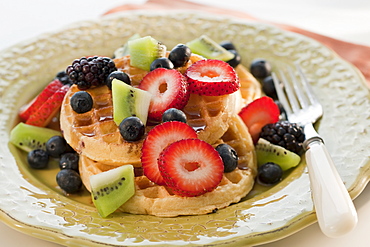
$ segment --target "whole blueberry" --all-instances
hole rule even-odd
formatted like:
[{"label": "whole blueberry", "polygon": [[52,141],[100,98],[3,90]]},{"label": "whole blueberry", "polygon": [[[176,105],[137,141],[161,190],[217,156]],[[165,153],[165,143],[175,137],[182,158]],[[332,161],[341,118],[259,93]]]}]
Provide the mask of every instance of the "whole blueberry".
[{"label": "whole blueberry", "polygon": [[234,58],[226,62],[228,63],[228,64],[234,68],[238,66],[241,62],[241,57],[237,51],[235,50],[230,50],[228,51],[234,54]]},{"label": "whole blueberry", "polygon": [[264,78],[262,82],[262,89],[266,95],[274,99],[277,99],[277,95],[274,83],[272,76],[268,76]]},{"label": "whole blueberry", "polygon": [[152,71],[158,68],[160,68],[173,69],[174,67],[173,63],[166,57],[160,57],[162,58],[158,58],[153,61],[150,66],[150,71]]},{"label": "whole blueberry", "polygon": [[271,75],[271,64],[267,61],[264,59],[256,59],[254,60],[253,60],[250,67],[250,71],[254,77],[259,78],[257,79],[262,79],[270,75]]},{"label": "whole blueberry", "polygon": [[82,186],[82,181],[80,175],[75,171],[71,169],[65,169],[61,170],[57,173],[56,178],[57,183],[61,189],[68,193],[75,193],[79,191]]},{"label": "whole blueberry", "polygon": [[230,41],[224,41],[220,43],[219,44],[219,45],[227,50],[236,50],[236,48],[234,44]]},{"label": "whole blueberry", "polygon": [[179,44],[173,48],[169,54],[168,58],[173,64],[175,68],[181,67],[185,65],[189,60],[191,56],[191,49],[187,46],[183,44]]},{"label": "whole blueberry", "polygon": [[43,169],[47,167],[49,160],[49,156],[45,150],[40,149],[36,149],[31,151],[30,151],[27,156],[27,161],[30,166],[31,167],[35,169]]},{"label": "whole blueberry", "polygon": [[119,129],[120,133],[124,140],[131,142],[132,141],[136,141],[140,140],[143,136],[145,132],[145,127],[142,121],[137,117],[128,117],[124,119],[123,119],[119,126]]},{"label": "whole blueberry", "polygon": [[238,157],[237,153],[234,148],[227,144],[220,144],[216,147],[216,151],[218,152],[222,159],[224,164],[224,172],[226,173],[231,172],[236,169],[236,168],[238,164]]},{"label": "whole blueberry", "polygon": [[93,100],[91,96],[88,92],[84,91],[79,91],[72,95],[70,102],[72,108],[75,112],[80,114],[83,113],[87,112],[91,110],[93,106]]},{"label": "whole blueberry", "polygon": [[61,136],[52,136],[46,143],[46,150],[49,155],[55,158],[59,158],[61,154],[65,152],[67,149],[67,144],[65,139]]},{"label": "whole blueberry", "polygon": [[112,83],[113,79],[117,79],[129,85],[131,85],[131,80],[130,78],[125,72],[121,71],[115,71],[111,73],[110,73],[106,80],[106,84],[110,90],[112,87]]},{"label": "whole blueberry", "polygon": [[70,169],[74,170],[78,172],[79,170],[79,156],[77,153],[73,152],[69,153],[66,153],[62,154],[59,161],[59,165],[60,169]]},{"label": "whole blueberry", "polygon": [[186,123],[187,119],[187,118],[184,112],[176,108],[170,108],[165,111],[162,116],[162,122],[173,121],[178,121]]},{"label": "whole blueberry", "polygon": [[260,166],[258,169],[257,181],[262,184],[267,185],[272,185],[278,182],[282,179],[283,172],[280,166],[272,162],[268,162]]}]

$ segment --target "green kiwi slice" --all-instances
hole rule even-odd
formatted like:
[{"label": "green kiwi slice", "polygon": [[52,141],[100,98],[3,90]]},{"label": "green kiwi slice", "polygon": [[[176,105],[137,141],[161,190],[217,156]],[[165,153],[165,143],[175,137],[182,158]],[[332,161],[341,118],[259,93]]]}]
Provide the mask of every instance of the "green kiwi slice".
[{"label": "green kiwi slice", "polygon": [[273,144],[262,138],[260,138],[255,148],[257,156],[257,160],[258,166],[262,165],[266,163],[271,162],[278,164],[282,169],[284,171],[296,166],[300,163],[301,157],[293,152],[290,151],[280,146],[276,145]]},{"label": "green kiwi slice", "polygon": [[120,167],[97,174],[90,177],[91,194],[93,202],[99,213],[102,217],[106,217],[115,211],[135,194],[134,169],[132,165],[125,165]]},{"label": "green kiwi slice", "polygon": [[[124,45],[118,48],[114,51],[114,58],[118,58],[123,57],[127,55],[129,55],[128,44],[128,42],[127,41]],[[136,33],[137,34],[132,35],[128,40],[129,41],[137,39],[141,37],[140,35]]]},{"label": "green kiwi slice", "polygon": [[27,152],[29,152],[35,149],[41,149],[45,150],[45,143],[53,136],[57,135],[61,136],[61,132],[52,129],[34,126],[26,124],[21,122],[12,129],[10,133],[10,143],[14,144],[17,147]]},{"label": "green kiwi slice", "polygon": [[130,56],[130,65],[150,72],[150,64],[156,59],[165,56],[166,52],[166,47],[155,39],[150,36],[146,36],[144,37],[135,39],[128,41],[128,49]]},{"label": "green kiwi slice", "polygon": [[135,88],[117,79],[113,79],[112,84],[112,89],[113,111],[113,119],[116,124],[119,125],[123,119],[131,116],[135,116],[139,118],[143,123],[145,125],[147,121],[148,113],[150,102],[152,95],[148,92],[138,88]]},{"label": "green kiwi slice", "polygon": [[234,58],[235,55],[219,45],[219,44],[206,35],[203,35],[191,41],[186,44],[191,50],[193,54],[194,53],[200,55],[208,59],[215,59],[224,61],[228,61]]}]

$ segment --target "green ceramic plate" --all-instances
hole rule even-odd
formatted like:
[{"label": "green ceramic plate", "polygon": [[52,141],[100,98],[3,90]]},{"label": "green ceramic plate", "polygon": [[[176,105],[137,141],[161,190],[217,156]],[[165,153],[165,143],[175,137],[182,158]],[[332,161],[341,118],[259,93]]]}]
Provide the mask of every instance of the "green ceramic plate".
[{"label": "green ceramic plate", "polygon": [[9,48],[0,52],[0,219],[10,226],[36,237],[69,246],[138,246],[191,245],[226,246],[255,245],[273,241],[294,233],[316,221],[311,198],[308,175],[304,162],[289,173],[283,181],[274,187],[266,189],[256,187],[246,200],[209,215],[167,218],[117,213],[106,219],[99,217],[86,192],[67,198],[57,187],[55,180],[57,165],[45,171],[34,171],[26,167],[24,154],[8,143],[10,129],[18,122],[17,113],[19,107],[29,100],[61,70],[65,68],[73,59],[86,55],[104,55],[109,56],[133,34],[150,35],[171,47],[205,34],[218,41],[231,40],[236,44],[243,59],[243,63],[248,66],[254,58],[262,57],[272,62],[274,68],[299,63],[307,74],[324,108],[324,118],[315,126],[324,138],[342,178],[352,197],[358,196],[369,180],[370,134],[370,94],[360,73],[351,65],[341,59],[333,52],[311,39],[262,24],[211,16],[200,13],[176,12],[160,13],[132,12],[76,24],[59,31],[40,36],[35,39]]}]

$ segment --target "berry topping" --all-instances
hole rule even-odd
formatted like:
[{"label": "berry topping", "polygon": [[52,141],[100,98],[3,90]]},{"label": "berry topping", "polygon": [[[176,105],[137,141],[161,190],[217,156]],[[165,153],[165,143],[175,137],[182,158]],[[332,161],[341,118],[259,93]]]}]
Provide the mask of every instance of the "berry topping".
[{"label": "berry topping", "polygon": [[302,144],[305,139],[305,135],[301,127],[295,123],[291,123],[287,121],[281,121],[276,123],[268,124],[263,127],[261,132],[260,137],[265,139],[271,143],[277,145],[281,146],[297,154],[301,153],[303,149]]},{"label": "berry topping", "polygon": [[250,67],[250,71],[254,77],[261,79],[266,77],[270,75],[271,73],[271,66],[269,62],[263,59],[257,59],[253,60]]},{"label": "berry topping", "polygon": [[124,140],[131,142],[137,141],[141,139],[143,136],[145,132],[145,127],[142,121],[137,117],[128,117],[124,119],[123,119],[119,126],[119,129],[120,133]]},{"label": "berry topping", "polygon": [[162,57],[154,60],[150,65],[150,71],[152,71],[158,68],[160,68],[173,69],[174,67],[173,63],[167,58],[166,57]]},{"label": "berry topping", "polygon": [[190,196],[188,197],[198,196],[214,190],[218,186],[222,179],[224,168],[222,160],[219,154],[211,145],[199,139],[183,139],[172,144],[163,150],[159,157],[158,164],[160,171],[167,186],[171,188],[175,194],[182,196]]},{"label": "berry topping", "polygon": [[234,53],[234,58],[225,62],[229,63],[228,64],[234,68],[238,66],[241,62],[241,57],[237,51],[235,50],[229,50],[229,53],[230,51],[233,55]]},{"label": "berry topping", "polygon": [[66,71],[70,79],[73,83],[77,85],[80,90],[85,90],[93,86],[97,86],[104,85],[108,76],[112,72],[116,70],[115,64],[113,60],[107,57],[101,57],[96,56],[92,57],[87,57],[89,58],[84,57],[80,58],[73,61],[72,65],[68,66]]},{"label": "berry topping", "polygon": [[73,84],[70,80],[68,75],[67,75],[66,71],[61,71],[57,73],[55,79],[59,80],[63,85],[69,85]]},{"label": "berry topping", "polygon": [[22,107],[19,113],[20,118],[24,121],[29,120],[27,119],[43,105],[54,93],[60,89],[63,85],[60,81],[56,79],[51,82],[43,89],[41,93],[37,96],[28,104]]},{"label": "berry topping", "polygon": [[173,48],[169,54],[169,60],[171,61],[175,68],[181,67],[185,65],[189,60],[191,56],[191,49],[185,45],[183,44],[179,44]]},{"label": "berry topping", "polygon": [[35,169],[43,169],[47,167],[49,159],[49,156],[45,150],[40,149],[37,149],[30,151],[27,156],[27,159],[29,166]]},{"label": "berry topping", "polygon": [[183,75],[179,71],[175,70],[170,70],[163,68],[159,68],[152,71],[147,74],[140,83],[139,88],[143,90],[147,91],[153,95],[150,103],[148,117],[155,121],[161,121],[162,115],[167,109],[172,108],[182,109],[187,103],[189,99],[188,85]]},{"label": "berry topping", "polygon": [[280,166],[274,163],[270,162],[269,162],[260,166],[258,169],[257,181],[262,184],[266,185],[270,185],[274,184],[278,182],[282,179],[283,172]]},{"label": "berry topping", "polygon": [[174,121],[178,121],[181,122],[186,123],[187,119],[186,114],[182,111],[178,109],[174,108],[170,108],[163,113],[162,118],[162,122]]},{"label": "berry topping", "polygon": [[233,148],[227,144],[220,144],[216,147],[216,151],[218,152],[222,159],[224,166],[224,172],[226,173],[231,172],[236,169],[236,168],[238,164],[238,157],[237,153],[234,148]]},{"label": "berry topping", "polygon": [[186,70],[185,75],[188,80],[190,93],[198,94],[202,95],[215,96],[227,94],[230,94],[236,91],[240,88],[239,80],[234,69],[230,65],[225,62],[218,60],[209,59],[207,60],[202,60],[198,61],[193,64]]},{"label": "berry topping", "polygon": [[234,44],[230,41],[224,41],[220,43],[219,44],[219,45],[227,50],[236,50],[236,48]]},{"label": "berry topping", "polygon": [[67,149],[67,144],[65,139],[61,136],[52,136],[46,143],[46,150],[49,155],[55,158],[59,158],[61,154],[65,152]]},{"label": "berry topping", "polygon": [[71,153],[66,153],[62,154],[59,161],[59,165],[60,169],[70,169],[74,170],[78,172],[79,170],[79,156],[78,154],[74,152],[69,152]]},{"label": "berry topping", "polygon": [[59,187],[67,193],[75,193],[79,191],[82,186],[82,181],[80,176],[79,173],[74,170],[70,169],[63,169],[58,172],[56,176],[56,180]]},{"label": "berry topping", "polygon": [[70,102],[72,108],[75,112],[80,114],[83,113],[87,112],[91,110],[93,106],[93,100],[91,96],[88,92],[84,91],[79,91],[72,95]]},{"label": "berry topping", "polygon": [[277,99],[277,95],[275,87],[272,76],[266,76],[262,81],[262,89],[265,94],[270,97],[274,99]]},{"label": "berry topping", "polygon": [[157,160],[161,152],[165,148],[170,144],[176,141],[183,139],[193,138],[197,138],[196,132],[188,125],[184,123],[175,121],[171,121],[156,125],[153,129],[149,131],[147,136],[143,143],[141,161],[144,174],[146,176],[152,181],[157,184],[162,185],[166,185],[159,170]]},{"label": "berry topping", "polygon": [[274,123],[278,121],[280,113],[279,109],[275,102],[270,97],[264,96],[253,101],[246,106],[240,111],[239,115],[248,128],[250,134],[252,138],[254,143],[256,144],[259,138],[261,131],[262,127],[270,123]]},{"label": "berry topping", "polygon": [[65,95],[69,89],[69,85],[65,85],[60,88],[50,97],[27,119],[26,124],[42,127],[44,127],[49,124],[52,119],[59,111]]},{"label": "berry topping", "polygon": [[129,85],[131,85],[131,80],[130,78],[125,72],[121,71],[112,71],[114,72],[110,73],[106,80],[106,84],[110,90],[111,88],[112,90],[112,83],[113,79],[117,79]]}]

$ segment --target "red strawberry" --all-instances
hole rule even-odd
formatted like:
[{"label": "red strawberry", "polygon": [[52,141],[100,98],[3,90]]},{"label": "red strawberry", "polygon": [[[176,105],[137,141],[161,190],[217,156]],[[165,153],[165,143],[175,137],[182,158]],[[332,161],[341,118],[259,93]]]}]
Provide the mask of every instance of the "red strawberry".
[{"label": "red strawberry", "polygon": [[201,195],[207,192],[213,191],[219,184],[222,180],[224,168],[223,162],[217,151],[209,144],[199,139],[183,139],[172,144],[165,148],[160,155],[158,162],[159,169],[168,187],[172,188],[173,192],[178,195],[191,197]]},{"label": "red strawberry", "polygon": [[69,86],[68,85],[64,85],[58,90],[50,97],[30,116],[26,122],[26,124],[28,124],[41,127],[45,127],[51,120],[59,110],[61,106],[63,99],[69,88]]},{"label": "red strawberry", "polygon": [[259,98],[250,103],[246,106],[240,111],[239,116],[241,117],[248,128],[249,132],[250,133],[254,143],[256,144],[259,138],[260,133],[263,126],[270,123],[276,123],[279,119],[280,112],[279,108],[272,98],[265,96],[260,98]]},{"label": "red strawberry", "polygon": [[147,136],[143,144],[142,151],[141,161],[144,175],[148,177],[152,181],[160,185],[166,185],[159,171],[158,166],[157,160],[161,152],[165,148],[170,144],[174,142],[182,139],[193,138],[197,138],[196,132],[188,125],[182,122],[171,121],[169,122],[165,122],[161,124],[156,126],[151,130],[149,131]]},{"label": "red strawberry", "polygon": [[198,61],[193,64],[186,70],[185,75],[187,78],[189,85],[189,89],[190,93],[202,95],[215,96],[230,94],[238,90],[240,87],[239,79],[235,71],[228,63],[218,60],[209,59],[207,60],[202,60]]},{"label": "red strawberry", "polygon": [[148,116],[151,120],[160,121],[164,111],[170,108],[176,108],[181,110],[187,103],[189,99],[188,85],[183,75],[179,71],[175,70],[171,70],[163,68],[158,68],[148,73],[143,79],[140,83],[139,88],[150,92],[153,96],[150,104]]},{"label": "red strawberry", "polygon": [[49,97],[50,97],[59,89],[64,85],[57,79],[55,79],[46,86],[41,93],[37,96],[28,104],[22,107],[19,113],[19,115],[22,121],[26,121],[34,112],[40,108],[43,103],[47,101]]}]

